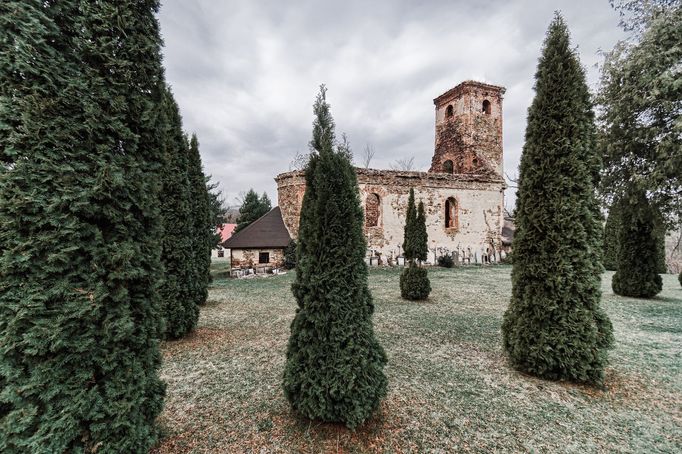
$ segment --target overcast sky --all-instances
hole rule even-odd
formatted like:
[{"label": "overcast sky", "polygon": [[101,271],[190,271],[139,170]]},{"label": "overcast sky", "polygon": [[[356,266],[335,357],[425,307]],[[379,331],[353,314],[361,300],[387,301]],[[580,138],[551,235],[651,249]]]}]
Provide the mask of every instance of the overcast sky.
[{"label": "overcast sky", "polygon": [[414,157],[417,170],[428,170],[434,148],[434,98],[464,80],[472,79],[504,86],[504,163],[507,174],[515,176],[523,143],[527,109],[533,98],[533,77],[545,32],[556,10],[562,11],[592,88],[596,87],[601,51],[608,51],[623,35],[618,25],[619,17],[606,0],[534,1],[523,0],[433,1],[381,0],[345,1],[164,0],[160,14],[166,73],[182,112],[185,130],[198,133],[205,171],[218,181],[229,204],[234,204],[236,195],[252,187],[259,192],[266,191],[276,205],[276,186],[272,178],[288,169],[297,151],[307,152],[312,127],[312,104],[322,82],[326,85],[338,135],[345,131],[357,157],[368,143],[376,152],[371,168],[388,168],[397,159]]}]

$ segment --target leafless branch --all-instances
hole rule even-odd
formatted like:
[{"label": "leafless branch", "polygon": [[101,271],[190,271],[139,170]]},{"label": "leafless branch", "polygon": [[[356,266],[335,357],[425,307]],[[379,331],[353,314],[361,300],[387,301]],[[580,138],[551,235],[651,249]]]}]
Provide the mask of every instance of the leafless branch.
[{"label": "leafless branch", "polygon": [[513,178],[508,174],[505,171],[505,177],[510,184],[508,184],[508,187],[517,189],[518,187],[518,177]]},{"label": "leafless branch", "polygon": [[394,170],[398,170],[409,171],[413,170],[414,166],[414,157],[412,157],[408,159],[405,158],[396,160],[395,162],[391,164],[391,169]]},{"label": "leafless branch", "polygon": [[292,160],[289,165],[289,171],[298,170],[302,170],[306,165],[309,159],[309,153],[303,153],[299,150],[297,150],[296,154]]},{"label": "leafless branch", "polygon": [[373,146],[369,144],[367,144],[364,149],[360,158],[362,166],[366,169],[368,169],[371,162],[375,154],[375,150]]}]

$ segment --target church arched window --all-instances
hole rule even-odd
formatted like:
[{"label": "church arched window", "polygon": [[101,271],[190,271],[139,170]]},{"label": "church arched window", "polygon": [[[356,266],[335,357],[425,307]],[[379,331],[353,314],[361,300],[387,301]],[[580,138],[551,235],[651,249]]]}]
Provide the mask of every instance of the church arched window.
[{"label": "church arched window", "polygon": [[375,227],[379,225],[380,221],[380,199],[379,194],[371,193],[367,195],[365,202],[365,223],[366,227]]},{"label": "church arched window", "polygon": [[452,160],[446,160],[443,164],[443,170],[444,172],[449,174],[453,174],[454,169]]},{"label": "church arched window", "polygon": [[446,200],[445,205],[445,228],[452,229],[458,229],[458,201],[453,197],[451,197]]},{"label": "church arched window", "polygon": [[454,109],[452,105],[448,105],[448,106],[446,109],[446,118],[448,118],[453,117],[454,113]]},{"label": "church arched window", "polygon": [[482,112],[489,115],[490,113],[491,115],[491,105],[490,101],[486,99],[486,100],[483,101],[482,106]]}]

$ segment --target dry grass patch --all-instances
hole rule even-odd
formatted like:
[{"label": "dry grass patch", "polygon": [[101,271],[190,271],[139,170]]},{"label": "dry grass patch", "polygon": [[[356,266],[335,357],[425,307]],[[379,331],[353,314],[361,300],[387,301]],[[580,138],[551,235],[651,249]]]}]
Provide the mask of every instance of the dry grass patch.
[{"label": "dry grass patch", "polygon": [[293,414],[280,389],[289,328],[296,306],[290,290],[293,275],[250,280],[215,279],[208,304],[202,308],[198,332],[184,340],[165,343],[162,377],[168,384],[166,404],[160,423],[165,434],[155,453],[297,453],[534,452],[682,452],[682,294],[675,276],[665,276],[662,297],[647,301],[617,297],[610,292],[610,273],[604,276],[604,305],[613,322],[617,343],[612,353],[604,390],[558,382],[550,382],[527,376],[509,368],[501,346],[500,324],[511,290],[508,267],[472,268],[434,269],[429,273],[434,291],[427,302],[406,302],[399,298],[398,270],[372,270],[369,283],[376,302],[375,329],[390,358],[386,370],[389,380],[388,395],[375,415],[354,433],[340,425],[307,421]]}]

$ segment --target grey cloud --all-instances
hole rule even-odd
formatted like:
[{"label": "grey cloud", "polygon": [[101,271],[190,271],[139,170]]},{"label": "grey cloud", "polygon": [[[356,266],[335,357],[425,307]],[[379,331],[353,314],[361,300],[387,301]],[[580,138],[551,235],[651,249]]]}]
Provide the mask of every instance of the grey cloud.
[{"label": "grey cloud", "polygon": [[250,187],[276,198],[274,175],[287,170],[296,151],[306,151],[311,132],[312,104],[320,83],[326,83],[338,132],[346,132],[356,154],[369,142],[377,150],[372,166],[385,167],[397,159],[414,156],[416,165],[423,170],[429,167],[434,143],[432,99],[463,80],[476,79],[506,86],[504,122],[505,169],[515,175],[522,147],[527,108],[533,98],[533,77],[545,31],[556,9],[562,9],[592,86],[596,84],[600,49],[609,50],[620,36],[618,17],[605,0],[597,3],[589,0],[545,2],[533,1],[355,1],[333,2],[311,1],[265,1],[168,0],[162,6],[160,21],[166,46],[164,52],[168,79],[179,102],[186,130],[198,133],[205,170],[220,182],[229,199]]}]

